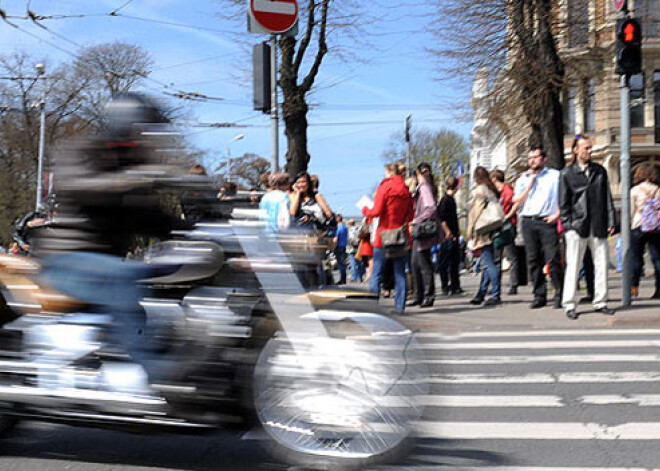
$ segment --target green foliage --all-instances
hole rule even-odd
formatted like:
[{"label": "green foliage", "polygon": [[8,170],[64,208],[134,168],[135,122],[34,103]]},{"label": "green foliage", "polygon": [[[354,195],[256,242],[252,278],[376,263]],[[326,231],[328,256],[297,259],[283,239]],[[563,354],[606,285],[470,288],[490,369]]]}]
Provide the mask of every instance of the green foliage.
[{"label": "green foliage", "polygon": [[[469,156],[469,149],[468,144],[462,136],[455,132],[447,129],[433,130],[421,128],[411,130],[411,165],[413,169],[420,163],[425,162],[431,165],[437,184],[442,185],[447,178],[455,173],[456,163],[461,160],[466,167]],[[393,134],[383,155],[383,159],[386,163],[396,161],[406,161],[407,147],[403,129]]]},{"label": "green foliage", "polygon": [[[50,171],[50,160],[60,145],[69,140],[98,132],[104,127],[102,110],[112,95],[132,90],[139,86],[152,62],[149,54],[140,47],[121,42],[114,42],[87,47],[73,61],[50,65],[48,60],[31,56],[26,52],[17,52],[0,55],[0,76],[13,78],[0,81],[0,145],[0,217],[0,243],[5,246],[11,243],[12,221],[34,208],[35,203],[40,123],[40,111],[38,105],[45,93],[45,172]],[[185,163],[202,159],[203,155],[195,154],[180,137],[171,147],[178,149],[167,156],[169,162]],[[35,79],[35,66],[38,62],[46,64],[46,79]],[[166,103],[162,103],[166,110],[170,108]]]}]

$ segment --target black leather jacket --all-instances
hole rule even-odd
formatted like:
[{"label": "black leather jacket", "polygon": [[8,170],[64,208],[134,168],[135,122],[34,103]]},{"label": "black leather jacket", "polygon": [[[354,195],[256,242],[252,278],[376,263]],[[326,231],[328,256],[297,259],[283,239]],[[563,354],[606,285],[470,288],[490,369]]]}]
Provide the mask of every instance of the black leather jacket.
[{"label": "black leather jacket", "polygon": [[608,228],[616,226],[616,216],[606,171],[601,165],[589,161],[587,175],[581,171],[579,165],[575,164],[566,167],[561,171],[559,192],[560,218],[565,232],[574,230],[583,238],[592,235],[599,238],[605,238],[608,234]]}]

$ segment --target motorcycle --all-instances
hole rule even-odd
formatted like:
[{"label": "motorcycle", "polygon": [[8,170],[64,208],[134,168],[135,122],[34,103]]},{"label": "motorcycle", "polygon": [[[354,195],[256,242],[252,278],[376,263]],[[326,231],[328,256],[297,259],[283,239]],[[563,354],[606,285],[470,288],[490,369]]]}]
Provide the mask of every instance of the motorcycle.
[{"label": "motorcycle", "polygon": [[113,331],[113,316],[93,311],[86,302],[43,281],[41,260],[13,255],[0,255],[0,436],[7,436],[21,419],[131,431],[189,433],[230,428],[244,431],[257,429],[267,450],[286,463],[324,469],[351,469],[391,460],[405,452],[413,441],[415,423],[423,415],[419,399],[428,392],[424,362],[413,331],[377,312],[377,298],[372,293],[346,289],[307,290],[301,284],[303,270],[316,267],[318,254],[326,249],[316,239],[295,233],[265,234],[253,212],[234,201],[224,202],[226,218],[174,234],[172,239],[154,245],[144,256],[146,295],[140,303],[145,317],[138,330],[141,345],[166,373],[155,382],[127,353],[109,347],[104,340]]}]

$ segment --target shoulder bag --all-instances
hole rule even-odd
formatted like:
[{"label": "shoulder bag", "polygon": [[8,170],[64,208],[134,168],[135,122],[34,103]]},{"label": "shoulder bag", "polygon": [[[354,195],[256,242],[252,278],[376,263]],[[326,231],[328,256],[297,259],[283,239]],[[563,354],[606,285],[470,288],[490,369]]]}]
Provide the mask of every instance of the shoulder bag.
[{"label": "shoulder bag", "polygon": [[475,233],[478,235],[482,235],[489,234],[503,225],[505,221],[505,215],[500,203],[489,196],[489,195],[485,206],[475,223]]},{"label": "shoulder bag", "polygon": [[513,244],[516,236],[515,228],[511,222],[507,220],[502,226],[494,231],[491,235],[492,242],[494,250],[499,250],[509,245]]},{"label": "shoulder bag", "polygon": [[433,238],[438,237],[439,233],[439,225],[436,217],[433,216],[413,225],[412,231],[412,235],[413,239],[417,240],[421,240]]},{"label": "shoulder bag", "polygon": [[381,240],[385,253],[386,258],[397,258],[407,253],[409,249],[408,230],[408,218],[410,211],[410,206],[406,215],[405,221],[403,225],[392,229],[385,230],[381,229],[380,232]]}]

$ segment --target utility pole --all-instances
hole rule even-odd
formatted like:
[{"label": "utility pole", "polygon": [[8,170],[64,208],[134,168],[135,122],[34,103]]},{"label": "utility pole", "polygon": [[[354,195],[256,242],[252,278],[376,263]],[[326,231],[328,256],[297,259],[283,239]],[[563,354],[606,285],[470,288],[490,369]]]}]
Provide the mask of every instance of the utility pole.
[{"label": "utility pole", "polygon": [[271,48],[271,104],[271,138],[272,142],[271,159],[272,160],[271,164],[272,172],[279,172],[279,129],[278,106],[277,75],[277,35],[273,34],[271,38],[272,43]]},{"label": "utility pole", "polygon": [[[46,88],[43,83],[41,98],[39,102],[40,116],[40,133],[38,153],[37,189],[36,194],[35,211],[40,210],[42,200],[43,166],[45,147],[45,99]],[[43,76],[45,72],[45,66],[42,64],[36,64],[37,76]]]},{"label": "utility pole", "polygon": [[411,161],[411,154],[412,150],[411,137],[411,121],[412,115],[407,115],[405,123],[405,138],[407,145],[406,161],[407,175],[405,176],[410,177],[411,175],[411,167],[410,169]]},{"label": "utility pole", "polygon": [[621,247],[622,251],[622,302],[623,306],[630,306],[631,302],[631,277],[632,273],[631,266],[631,229],[630,206],[630,173],[631,169],[630,160],[630,116],[629,85],[629,76],[621,75],[621,131],[620,144],[621,148],[620,163],[621,187],[621,231],[622,243]]},{"label": "utility pole", "polygon": [[615,46],[615,73],[621,75],[621,95],[620,99],[621,129],[620,143],[621,149],[620,160],[621,194],[622,280],[622,303],[624,307],[631,306],[631,224],[630,207],[631,173],[630,150],[630,77],[642,72],[642,42],[643,38],[640,23],[630,15],[627,6],[627,1],[615,1],[615,8],[623,13],[623,17],[617,20]]}]

